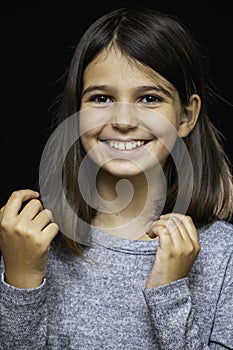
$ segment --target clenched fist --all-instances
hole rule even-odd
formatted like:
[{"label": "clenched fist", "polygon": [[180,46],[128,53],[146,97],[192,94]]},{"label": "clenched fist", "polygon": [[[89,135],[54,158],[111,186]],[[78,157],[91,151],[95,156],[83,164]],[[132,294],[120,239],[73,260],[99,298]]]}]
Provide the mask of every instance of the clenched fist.
[{"label": "clenched fist", "polygon": [[191,217],[180,214],[175,214],[174,213],[161,216],[159,220],[154,223],[148,233],[150,238],[159,238],[159,246],[157,250],[153,267],[146,285],[146,289],[170,283],[180,279],[186,277],[191,269],[198,255],[200,248],[197,231],[192,221]]},{"label": "clenched fist", "polygon": [[51,242],[58,232],[58,226],[52,220],[52,213],[48,210],[43,208],[41,201],[39,199],[39,193],[29,189],[15,191],[12,193],[7,202],[0,210],[0,249],[2,253],[5,267],[5,278],[7,283],[19,288],[35,288],[41,284],[46,273],[47,261],[47,257],[50,247]]}]

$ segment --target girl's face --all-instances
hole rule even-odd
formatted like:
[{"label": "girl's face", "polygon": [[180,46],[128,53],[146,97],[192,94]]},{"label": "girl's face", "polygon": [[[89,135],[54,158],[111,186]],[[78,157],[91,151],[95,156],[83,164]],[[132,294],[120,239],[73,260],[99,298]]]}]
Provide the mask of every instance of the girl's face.
[{"label": "girl's face", "polygon": [[89,157],[91,157],[98,166],[114,176],[123,177],[135,176],[159,164],[163,165],[177,138],[186,136],[190,130],[188,114],[181,106],[177,91],[167,80],[157,73],[137,62],[131,61],[114,47],[109,50],[101,52],[87,67],[84,73],[80,117],[81,139],[82,144]]}]

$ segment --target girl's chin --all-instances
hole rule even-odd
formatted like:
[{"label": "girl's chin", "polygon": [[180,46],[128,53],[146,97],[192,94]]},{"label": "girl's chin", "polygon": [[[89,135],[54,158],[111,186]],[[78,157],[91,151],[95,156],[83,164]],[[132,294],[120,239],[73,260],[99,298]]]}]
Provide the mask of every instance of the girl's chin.
[{"label": "girl's chin", "polygon": [[123,159],[114,159],[104,164],[101,168],[104,172],[106,172],[110,175],[115,176],[121,178],[126,178],[135,177],[140,175],[144,175],[150,170],[155,167],[155,163],[151,164],[144,164],[144,166],[143,167],[138,165],[131,161]]}]

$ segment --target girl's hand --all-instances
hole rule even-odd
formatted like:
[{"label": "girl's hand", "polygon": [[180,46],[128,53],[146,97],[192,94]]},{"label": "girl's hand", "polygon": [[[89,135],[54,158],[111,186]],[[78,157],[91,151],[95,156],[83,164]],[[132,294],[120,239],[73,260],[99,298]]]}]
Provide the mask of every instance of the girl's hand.
[{"label": "girl's hand", "polygon": [[158,237],[159,241],[159,246],[157,250],[153,267],[146,285],[146,289],[170,283],[183,278],[187,276],[193,265],[198,255],[200,248],[197,231],[191,218],[185,215],[173,213],[161,216],[159,220],[155,222],[147,234],[148,234],[150,238],[154,238]]},{"label": "girl's hand", "polygon": [[[46,273],[47,257],[51,242],[58,232],[58,226],[52,222],[52,216],[50,211],[43,208],[39,198],[39,194],[32,190],[26,189],[13,192],[5,205],[0,210],[0,249],[3,256],[5,268],[5,278],[7,283],[19,288],[35,288],[41,284]],[[26,201],[28,201],[26,205],[22,208],[22,204]]]}]

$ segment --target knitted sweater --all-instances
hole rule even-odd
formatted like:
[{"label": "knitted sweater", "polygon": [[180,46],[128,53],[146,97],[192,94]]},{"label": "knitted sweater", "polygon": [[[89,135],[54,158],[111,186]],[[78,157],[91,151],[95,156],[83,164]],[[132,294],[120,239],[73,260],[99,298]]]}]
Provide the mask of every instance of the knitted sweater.
[{"label": "knitted sweater", "polygon": [[4,282],[4,266],[1,262],[0,305],[0,350],[42,350],[46,349],[59,350],[190,350],[214,350],[233,349],[233,225],[223,221],[218,221],[207,227],[199,230],[201,250],[188,276],[169,284],[145,290],[145,285],[152,267],[159,241],[135,241],[112,236],[93,228],[92,246],[85,248],[85,259],[72,255],[56,238],[52,243],[51,249],[49,253],[47,275],[42,285],[34,289],[21,289],[13,287]]}]

